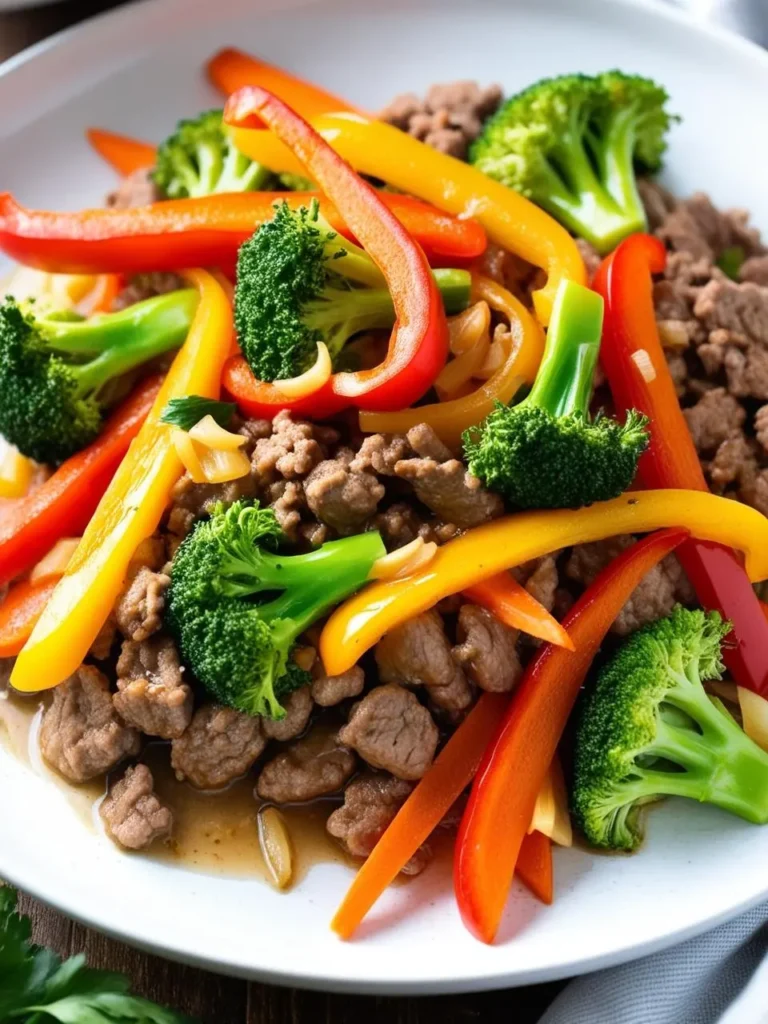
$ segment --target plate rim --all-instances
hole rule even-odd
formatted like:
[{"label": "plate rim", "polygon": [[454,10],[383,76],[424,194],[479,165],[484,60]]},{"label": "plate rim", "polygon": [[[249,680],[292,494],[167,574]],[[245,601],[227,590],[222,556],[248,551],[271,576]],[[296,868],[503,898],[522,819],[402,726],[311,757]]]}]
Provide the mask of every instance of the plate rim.
[{"label": "plate rim", "polygon": [[[765,890],[702,920],[681,926],[663,935],[637,943],[628,939],[610,951],[577,957],[546,966],[509,973],[499,969],[492,975],[465,974],[449,979],[433,976],[395,981],[356,977],[348,978],[330,976],[322,971],[261,968],[250,963],[218,960],[213,956],[182,949],[166,940],[151,941],[91,914],[79,913],[76,902],[69,904],[66,888],[44,878],[35,879],[33,868],[28,877],[23,865],[6,866],[0,843],[0,873],[9,882],[80,923],[133,946],[168,959],[224,974],[270,983],[321,991],[382,995],[408,995],[484,991],[529,985],[585,973],[637,959],[668,948],[703,933],[759,904],[768,895],[768,881]],[[59,51],[105,29],[118,32],[121,25],[134,22],[145,11],[183,9],[184,0],[134,0],[117,8],[99,13],[30,46],[0,64],[0,81],[53,51]],[[592,0],[603,5],[634,9],[686,28],[745,58],[768,73],[768,51],[722,26],[701,22],[687,12],[660,0]],[[294,7],[322,6],[323,0],[294,0]]]}]

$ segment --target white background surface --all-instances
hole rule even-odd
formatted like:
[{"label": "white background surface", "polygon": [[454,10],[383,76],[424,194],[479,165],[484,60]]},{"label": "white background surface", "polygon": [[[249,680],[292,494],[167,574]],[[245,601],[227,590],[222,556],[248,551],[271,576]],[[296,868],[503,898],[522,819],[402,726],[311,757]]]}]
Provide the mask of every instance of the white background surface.
[{"label": "white background surface", "polygon": [[[670,88],[673,108],[685,117],[670,146],[667,182],[682,194],[703,186],[719,203],[749,206],[762,226],[768,226],[766,98],[768,94],[768,59],[749,45],[690,28],[670,13],[608,0],[472,0],[332,0],[321,2],[151,0],[140,7],[120,10],[39,49],[34,60],[13,60],[0,80],[0,185],[31,205],[68,208],[97,203],[114,178],[88,149],[82,131],[93,124],[159,141],[176,119],[217,103],[199,68],[220,44],[248,48],[374,110],[395,93],[465,76],[515,89],[545,75],[618,66],[656,76]],[[342,950],[327,924],[351,877],[341,866],[319,866],[287,897],[258,883],[191,873],[122,854],[89,832],[49,780],[34,774],[0,750],[0,874],[83,921],[171,956],[266,980],[357,991],[426,992],[498,987],[576,973],[650,951],[704,928],[768,894],[768,833],[710,809],[670,802],[652,813],[649,844],[636,858],[596,857],[576,849],[557,853],[555,907],[542,908],[521,892],[515,892],[498,947],[485,948],[463,931],[453,906],[450,879],[439,869],[385,896],[355,940]]]}]

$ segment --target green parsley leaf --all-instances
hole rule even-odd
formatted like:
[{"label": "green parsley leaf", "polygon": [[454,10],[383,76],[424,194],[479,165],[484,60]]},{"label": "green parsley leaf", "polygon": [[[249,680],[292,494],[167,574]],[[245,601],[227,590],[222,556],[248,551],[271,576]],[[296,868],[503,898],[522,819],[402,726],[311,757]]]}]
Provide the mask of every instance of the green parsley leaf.
[{"label": "green parsley leaf", "polygon": [[193,427],[206,415],[211,415],[218,425],[227,428],[234,414],[236,407],[234,403],[222,402],[196,395],[190,395],[184,397],[171,399],[165,407],[161,416],[160,421],[180,428],[185,431],[189,431]]}]

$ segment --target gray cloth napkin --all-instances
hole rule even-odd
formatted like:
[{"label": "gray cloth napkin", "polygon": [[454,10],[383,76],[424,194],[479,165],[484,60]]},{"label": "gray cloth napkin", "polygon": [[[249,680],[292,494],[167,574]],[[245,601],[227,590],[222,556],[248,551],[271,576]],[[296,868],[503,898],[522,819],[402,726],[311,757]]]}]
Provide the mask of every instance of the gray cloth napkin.
[{"label": "gray cloth napkin", "polygon": [[539,1024],[768,1024],[768,908],[768,904],[756,908],[700,937],[688,941],[675,948],[617,967],[604,970],[575,980],[564,989],[541,1019]]}]

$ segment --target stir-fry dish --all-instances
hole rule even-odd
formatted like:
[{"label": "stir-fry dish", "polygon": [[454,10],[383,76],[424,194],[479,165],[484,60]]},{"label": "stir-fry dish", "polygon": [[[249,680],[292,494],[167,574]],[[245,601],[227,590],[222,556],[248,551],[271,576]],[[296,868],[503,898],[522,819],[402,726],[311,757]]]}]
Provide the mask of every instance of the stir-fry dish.
[{"label": "stir-fry dish", "polygon": [[282,808],[309,804],[359,870],[331,925],[347,939],[393,880],[426,869],[437,834],[453,834],[455,899],[466,927],[483,942],[494,941],[515,874],[545,904],[554,900],[552,844],[634,853],[655,825],[649,804],[671,796],[709,803],[756,826],[768,822],[768,608],[760,599],[768,563],[768,251],[742,211],[719,212],[704,193],[677,199],[654,180],[678,117],[662,84],[619,70],[546,79],[509,98],[497,87],[461,81],[398,97],[376,116],[243,52],[223,50],[206,67],[224,108],[191,114],[157,147],[97,128],[89,142],[122,178],[104,206],[71,213],[29,209],[8,193],[0,195],[0,249],[17,262],[0,307],[0,431],[6,442],[0,468],[0,646],[6,701],[44,700],[38,739],[43,761],[71,785],[106,780],[99,813],[107,836],[128,851],[173,841],[175,814],[152,778],[158,748],[181,786],[214,793],[249,778],[265,856],[278,886],[289,884],[292,842]]}]

